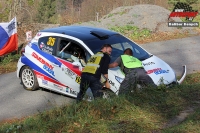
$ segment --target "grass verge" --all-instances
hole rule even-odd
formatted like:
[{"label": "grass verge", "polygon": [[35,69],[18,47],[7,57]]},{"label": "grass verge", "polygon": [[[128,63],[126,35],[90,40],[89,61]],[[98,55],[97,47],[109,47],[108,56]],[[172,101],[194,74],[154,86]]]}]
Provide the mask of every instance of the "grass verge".
[{"label": "grass verge", "polygon": [[[144,89],[141,91],[133,91],[135,92],[125,96],[116,96],[111,99],[98,99],[89,103],[84,101],[78,104],[74,103],[57,108],[47,111],[38,113],[37,115],[31,116],[25,119],[9,122],[5,122],[0,125],[0,132],[8,132],[6,133],[20,132],[27,133],[31,132],[44,133],[42,132],[51,133],[67,132],[70,133],[84,133],[88,132],[95,133],[103,133],[107,132],[111,133],[122,132],[136,132],[140,133],[159,132],[182,132],[186,133],[197,132],[199,131],[200,111],[199,104],[200,106],[200,84],[195,82],[196,83],[190,84],[192,80],[198,76],[199,76],[199,72],[188,76],[185,82],[181,85],[170,88],[151,88],[151,87]],[[188,115],[187,119],[184,119],[176,125],[174,125],[171,127],[163,128],[163,126],[178,115],[184,110],[189,107],[194,108],[194,112]]]},{"label": "grass verge", "polygon": [[20,54],[17,54],[13,55],[9,54],[5,57],[4,57],[0,63],[0,74],[2,74],[16,71],[17,67],[17,62],[20,56]]}]

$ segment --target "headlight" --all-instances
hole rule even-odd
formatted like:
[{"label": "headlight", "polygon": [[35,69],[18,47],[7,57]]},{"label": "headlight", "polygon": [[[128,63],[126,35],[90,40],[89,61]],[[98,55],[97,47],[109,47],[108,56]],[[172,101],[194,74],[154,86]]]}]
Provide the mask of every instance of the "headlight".
[{"label": "headlight", "polygon": [[124,79],[125,78],[121,78],[117,76],[115,76],[115,78],[119,83],[123,83],[122,82]]}]

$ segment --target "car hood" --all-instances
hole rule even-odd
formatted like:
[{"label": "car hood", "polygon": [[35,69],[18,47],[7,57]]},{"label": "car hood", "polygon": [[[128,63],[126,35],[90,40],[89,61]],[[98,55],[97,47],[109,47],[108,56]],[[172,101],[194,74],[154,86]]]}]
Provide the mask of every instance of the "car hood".
[{"label": "car hood", "polygon": [[152,79],[156,85],[165,84],[167,85],[173,83],[171,82],[176,82],[176,75],[173,69],[165,62],[156,56],[154,55],[151,56],[151,57],[143,61],[142,61],[144,69],[145,69],[147,73]]},{"label": "car hood", "polygon": [[[176,76],[174,70],[165,62],[156,56],[154,55],[151,56],[151,57],[147,59],[142,61],[143,66],[147,73],[152,79],[156,85],[164,84],[167,85],[173,83],[171,82],[176,82]],[[115,68],[109,69],[109,74],[110,79],[115,80],[116,80],[116,76],[121,78],[124,79],[124,75],[120,69],[121,68],[117,67]],[[115,78],[111,76],[111,75],[115,76]],[[121,84],[118,84],[118,88],[119,86]]]}]

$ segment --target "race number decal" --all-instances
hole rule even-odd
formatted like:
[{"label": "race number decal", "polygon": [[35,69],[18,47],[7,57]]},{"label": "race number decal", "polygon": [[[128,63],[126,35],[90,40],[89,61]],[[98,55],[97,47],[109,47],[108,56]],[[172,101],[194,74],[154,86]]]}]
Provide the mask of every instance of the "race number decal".
[{"label": "race number decal", "polygon": [[81,81],[81,77],[79,76],[77,76],[75,81],[76,81],[79,85]]},{"label": "race number decal", "polygon": [[52,46],[54,46],[56,38],[50,37],[49,38],[47,44],[47,45]]}]

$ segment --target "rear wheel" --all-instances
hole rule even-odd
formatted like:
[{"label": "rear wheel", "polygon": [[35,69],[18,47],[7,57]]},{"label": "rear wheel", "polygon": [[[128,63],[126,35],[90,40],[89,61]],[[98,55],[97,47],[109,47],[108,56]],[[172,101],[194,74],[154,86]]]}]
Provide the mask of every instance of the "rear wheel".
[{"label": "rear wheel", "polygon": [[36,77],[34,73],[30,67],[26,66],[24,67],[23,67],[20,73],[21,82],[22,82],[24,89],[28,90],[33,91],[39,88],[38,82]]}]

